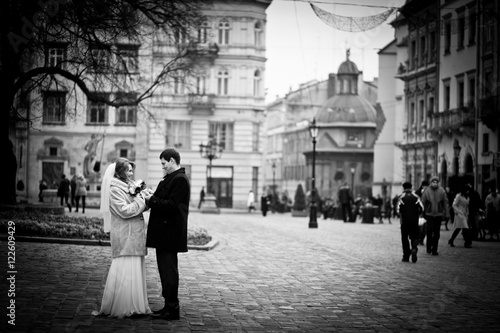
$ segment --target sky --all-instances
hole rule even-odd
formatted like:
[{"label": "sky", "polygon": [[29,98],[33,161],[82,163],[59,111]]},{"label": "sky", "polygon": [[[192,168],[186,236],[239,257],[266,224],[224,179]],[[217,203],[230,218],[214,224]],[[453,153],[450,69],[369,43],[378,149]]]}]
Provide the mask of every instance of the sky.
[{"label": "sky", "polygon": [[[340,65],[346,58],[346,49],[350,47],[350,58],[363,73],[363,80],[369,81],[378,76],[378,51],[394,39],[394,30],[389,24],[395,17],[394,13],[377,28],[362,32],[347,32],[338,30],[329,26],[316,16],[309,3],[305,1],[283,0],[273,0],[266,12],[267,16],[266,65],[266,103],[272,102],[278,97],[282,97],[291,90],[299,89],[299,85],[315,79],[319,81],[326,80],[330,73],[336,73]],[[344,16],[368,16],[380,13],[391,7],[400,7],[405,0],[318,0],[313,2],[317,6],[326,11]],[[370,6],[385,6],[380,8]]]}]

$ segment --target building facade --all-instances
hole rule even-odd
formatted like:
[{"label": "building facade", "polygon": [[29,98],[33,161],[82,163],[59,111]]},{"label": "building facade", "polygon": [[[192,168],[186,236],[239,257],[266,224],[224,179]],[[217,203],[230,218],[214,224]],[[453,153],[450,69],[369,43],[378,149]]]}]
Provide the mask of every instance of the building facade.
[{"label": "building facade", "polygon": [[364,82],[360,79],[361,73],[347,55],[347,59],[339,67],[337,74],[330,74],[328,80],[304,83],[298,90],[292,91],[283,98],[271,103],[267,108],[267,132],[268,148],[266,152],[266,161],[270,167],[266,168],[266,184],[270,184],[273,163],[279,167],[278,177],[275,181],[278,192],[287,192],[292,200],[299,184],[308,192],[311,188],[313,145],[309,129],[310,122],[314,119],[319,128],[315,153],[315,185],[320,198],[336,198],[339,188],[345,183],[354,188],[354,192],[363,196],[372,195],[373,169],[373,149],[375,141],[385,121],[380,109],[375,107],[377,92],[377,84]]},{"label": "building facade", "polygon": [[[245,207],[249,189],[257,193],[262,183],[262,165],[264,145],[264,103],[266,11],[270,1],[215,1],[204,13],[208,19],[202,27],[188,36],[178,32],[172,32],[176,43],[189,43],[191,37],[196,39],[196,55],[194,71],[188,77],[180,71],[172,76],[171,80],[159,86],[151,98],[137,106],[113,108],[103,103],[89,102],[78,89],[62,89],[54,86],[44,91],[34,93],[25,107],[27,118],[32,122],[32,126],[19,125],[15,132],[15,147],[18,157],[18,181],[26,185],[17,187],[18,200],[37,201],[39,181],[44,179],[51,189],[46,194],[55,196],[55,189],[63,173],[70,178],[80,173],[87,178],[89,193],[87,201],[92,206],[99,206],[101,176],[108,165],[118,157],[127,157],[137,164],[135,179],[143,179],[154,189],[163,176],[159,158],[161,151],[167,147],[176,147],[181,155],[181,165],[186,168],[192,187],[192,203],[197,206],[198,194],[203,187],[216,195],[220,207]],[[172,60],[172,38],[159,36],[155,39],[134,44],[118,44],[114,46],[128,52],[131,66],[136,68],[135,82],[148,82]],[[205,144],[214,138],[222,149],[222,155],[213,161],[209,171],[209,161],[200,155],[200,144]],[[71,45],[55,45],[49,48],[49,56],[55,59],[70,51]],[[104,87],[95,94],[111,94],[111,99],[128,98]]]},{"label": "building facade", "polygon": [[492,184],[498,186],[498,131],[499,127],[498,80],[499,75],[498,62],[498,3],[494,1],[443,0],[439,1],[413,1],[406,3],[400,10],[400,15],[392,24],[395,28],[397,44],[402,53],[407,52],[407,61],[398,67],[397,77],[404,82],[405,124],[403,140],[398,145],[403,151],[404,178],[418,186],[422,180],[428,180],[433,175],[437,175],[443,186],[456,193],[464,183],[470,183],[484,198]]}]

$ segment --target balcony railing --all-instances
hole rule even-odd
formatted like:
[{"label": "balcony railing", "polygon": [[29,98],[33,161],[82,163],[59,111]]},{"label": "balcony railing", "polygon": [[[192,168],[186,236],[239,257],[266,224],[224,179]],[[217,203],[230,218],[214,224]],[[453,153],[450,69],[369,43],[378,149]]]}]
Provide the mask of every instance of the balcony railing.
[{"label": "balcony railing", "polygon": [[196,114],[213,115],[215,108],[215,101],[214,103],[215,95],[213,94],[188,94],[188,104],[189,114]]},{"label": "balcony railing", "polygon": [[473,134],[474,130],[475,116],[475,108],[471,107],[461,107],[461,108],[449,110],[441,112],[437,112],[433,114],[433,125],[431,131],[435,134],[450,134],[454,132],[464,133],[467,135]]}]

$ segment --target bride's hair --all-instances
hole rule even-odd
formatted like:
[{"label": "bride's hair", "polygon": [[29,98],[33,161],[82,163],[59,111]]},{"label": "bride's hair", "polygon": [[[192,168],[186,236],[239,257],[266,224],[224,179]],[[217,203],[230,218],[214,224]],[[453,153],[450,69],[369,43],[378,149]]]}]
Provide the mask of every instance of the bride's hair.
[{"label": "bride's hair", "polygon": [[128,170],[129,165],[131,165],[133,170],[135,170],[135,163],[125,158],[118,158],[115,163],[116,163],[115,172],[115,177],[125,182],[128,182],[129,180],[126,173]]}]

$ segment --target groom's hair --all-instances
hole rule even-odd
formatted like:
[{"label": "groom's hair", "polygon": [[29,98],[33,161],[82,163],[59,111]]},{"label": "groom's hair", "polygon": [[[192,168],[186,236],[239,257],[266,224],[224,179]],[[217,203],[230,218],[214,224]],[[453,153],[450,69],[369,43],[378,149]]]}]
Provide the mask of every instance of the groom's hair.
[{"label": "groom's hair", "polygon": [[180,165],[180,155],[176,149],[172,148],[166,148],[160,155],[160,159],[164,158],[167,162],[168,161],[173,157],[177,165]]}]

